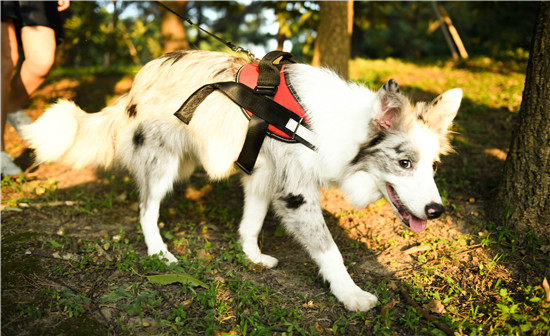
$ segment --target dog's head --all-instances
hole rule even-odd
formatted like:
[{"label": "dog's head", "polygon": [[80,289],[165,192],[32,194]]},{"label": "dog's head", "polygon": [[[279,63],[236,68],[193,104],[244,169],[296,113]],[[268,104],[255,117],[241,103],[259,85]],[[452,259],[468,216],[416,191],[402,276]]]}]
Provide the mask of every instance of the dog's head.
[{"label": "dog's head", "polygon": [[374,200],[367,193],[377,192],[377,197],[384,196],[388,201],[401,222],[416,232],[424,231],[428,219],[438,218],[444,211],[441,198],[434,181],[435,172],[441,155],[449,152],[448,130],[458,110],[462,97],[462,91],[458,89],[449,90],[436,98],[430,103],[420,102],[413,106],[400,91],[396,82],[392,79],[383,85],[376,95],[374,106],[374,115],[369,126],[369,140],[360,147],[357,155],[352,162],[352,172],[343,187],[354,205],[362,207]]}]

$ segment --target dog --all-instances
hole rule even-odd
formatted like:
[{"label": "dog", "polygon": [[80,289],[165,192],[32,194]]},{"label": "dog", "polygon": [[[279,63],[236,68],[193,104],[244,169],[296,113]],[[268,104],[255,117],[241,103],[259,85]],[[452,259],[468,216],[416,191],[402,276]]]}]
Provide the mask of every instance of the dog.
[{"label": "dog", "polygon": [[[239,229],[240,243],[245,254],[252,262],[271,268],[277,266],[278,260],[259,251],[258,236],[270,206],[284,226],[307,251],[318,266],[320,275],[327,281],[334,296],[351,311],[366,311],[377,305],[377,297],[357,286],[348,273],[341,254],[325,224],[320,203],[320,186],[338,186],[356,208],[361,208],[383,197],[388,201],[401,222],[415,232],[424,231],[428,219],[438,218],[445,211],[434,178],[439,157],[451,150],[448,138],[448,130],[459,108],[462,97],[461,89],[448,90],[430,102],[411,103],[394,80],[387,81],[378,91],[343,80],[330,70],[302,64],[291,64],[284,67],[285,76],[299,98],[309,119],[315,150],[298,143],[287,143],[266,137],[251,175],[241,174],[244,193],[244,207]],[[248,123],[240,108],[219,92],[212,93],[196,109],[188,126],[173,115],[193,92],[204,84],[222,81],[233,81],[239,69],[247,63],[246,59],[222,53],[202,51],[182,51],[167,54],[149,62],[137,73],[132,88],[111,105],[96,113],[87,113],[68,100],[59,100],[35,122],[23,129],[23,136],[35,150],[38,162],[59,161],[77,168],[93,165],[109,168],[115,165],[128,169],[135,178],[140,194],[140,220],[149,255],[161,255],[170,262],[177,262],[177,258],[169,251],[160,234],[157,224],[161,201],[177,181],[185,181],[200,164],[212,180],[221,180],[239,171],[234,164],[243,146]]]}]

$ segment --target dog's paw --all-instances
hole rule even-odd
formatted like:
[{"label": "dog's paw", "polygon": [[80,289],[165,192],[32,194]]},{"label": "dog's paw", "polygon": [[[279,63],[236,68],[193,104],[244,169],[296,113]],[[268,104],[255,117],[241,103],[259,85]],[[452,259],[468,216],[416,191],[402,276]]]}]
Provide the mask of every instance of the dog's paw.
[{"label": "dog's paw", "polygon": [[166,265],[169,265],[173,263],[177,263],[178,259],[170,252],[166,250],[163,250],[159,251],[155,251],[157,252],[149,251],[148,255],[151,256],[158,256],[159,259],[164,261]]},{"label": "dog's paw", "polygon": [[159,257],[163,258],[166,264],[169,265],[173,263],[178,263],[178,260],[171,252],[167,251],[163,251],[163,254]]},{"label": "dog's paw", "polygon": [[278,259],[275,258],[265,254],[256,254],[254,258],[253,258],[249,255],[246,256],[255,264],[261,265],[266,268],[272,268],[276,267],[278,263]]},{"label": "dog's paw", "polygon": [[355,311],[366,311],[376,306],[378,300],[376,296],[368,292],[364,291],[355,285],[355,288],[347,288],[343,290],[339,290],[335,291],[333,289],[333,294],[343,303],[348,310]]}]

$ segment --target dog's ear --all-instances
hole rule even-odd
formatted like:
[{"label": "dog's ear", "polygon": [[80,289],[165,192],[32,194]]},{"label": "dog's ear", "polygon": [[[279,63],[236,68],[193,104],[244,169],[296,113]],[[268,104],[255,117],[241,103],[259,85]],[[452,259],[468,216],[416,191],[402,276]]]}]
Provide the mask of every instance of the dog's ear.
[{"label": "dog's ear", "polygon": [[446,136],[447,131],[456,115],[460,106],[463,94],[461,89],[452,89],[442,94],[433,100],[421,114],[419,117],[431,130],[442,136]]},{"label": "dog's ear", "polygon": [[391,129],[396,125],[404,107],[407,102],[406,98],[402,95],[400,93],[399,87],[397,83],[394,79],[391,79],[383,85],[378,91],[376,95],[374,120],[378,126],[387,130]]}]

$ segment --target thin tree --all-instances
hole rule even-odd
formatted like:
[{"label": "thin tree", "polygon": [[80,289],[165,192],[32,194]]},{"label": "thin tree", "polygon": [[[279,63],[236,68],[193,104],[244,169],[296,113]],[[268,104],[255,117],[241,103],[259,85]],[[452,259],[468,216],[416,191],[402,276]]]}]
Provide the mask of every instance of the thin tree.
[{"label": "thin tree", "polygon": [[541,0],[535,25],[527,69],[522,103],[520,109],[518,123],[512,137],[510,148],[506,162],[503,176],[493,209],[497,221],[523,231],[531,229],[540,236],[550,237],[550,2]]},{"label": "thin tree", "polygon": [[[176,50],[185,50],[189,49],[189,45],[184,24],[182,20],[174,14],[163,8],[161,10],[161,30],[163,46],[165,54]],[[185,13],[185,8],[187,4],[187,1],[169,1],[164,4],[183,16]]]},{"label": "thin tree", "polygon": [[349,62],[351,50],[351,41],[353,14],[353,1],[320,1],[319,23],[315,45],[315,49],[312,64],[315,66],[326,66],[338,72],[343,78],[347,79],[349,74]]}]

